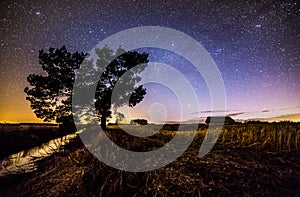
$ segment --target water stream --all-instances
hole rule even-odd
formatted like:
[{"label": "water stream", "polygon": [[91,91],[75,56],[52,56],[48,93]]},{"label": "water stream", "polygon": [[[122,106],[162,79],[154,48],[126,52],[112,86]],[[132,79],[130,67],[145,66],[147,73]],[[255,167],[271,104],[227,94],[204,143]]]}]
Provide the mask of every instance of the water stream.
[{"label": "water stream", "polygon": [[32,148],[28,150],[24,150],[17,153],[13,154],[8,157],[1,160],[0,161],[0,177],[9,174],[15,174],[29,172],[33,171],[37,169],[37,161],[38,161],[62,149],[64,145],[68,144],[68,143],[78,135],[75,133],[71,134],[58,138],[52,140],[39,146]]}]

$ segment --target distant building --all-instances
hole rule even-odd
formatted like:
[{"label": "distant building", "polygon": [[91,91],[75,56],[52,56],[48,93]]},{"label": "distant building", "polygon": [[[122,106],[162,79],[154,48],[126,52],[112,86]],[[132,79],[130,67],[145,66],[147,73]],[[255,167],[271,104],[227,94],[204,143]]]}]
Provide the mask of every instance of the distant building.
[{"label": "distant building", "polygon": [[135,119],[131,120],[130,124],[133,125],[147,125],[148,124],[147,120],[143,119]]},{"label": "distant building", "polygon": [[207,124],[211,123],[209,122],[216,123],[220,123],[229,124],[233,124],[235,123],[235,119],[234,121],[231,117],[227,116],[208,116],[205,122]]}]

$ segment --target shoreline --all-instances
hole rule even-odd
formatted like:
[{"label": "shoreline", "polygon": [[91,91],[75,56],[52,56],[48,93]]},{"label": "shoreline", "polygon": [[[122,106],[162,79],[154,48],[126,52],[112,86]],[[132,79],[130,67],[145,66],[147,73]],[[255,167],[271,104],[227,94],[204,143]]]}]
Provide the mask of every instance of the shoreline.
[{"label": "shoreline", "polygon": [[57,126],[55,127],[51,125],[46,125],[40,124],[40,126],[31,126],[34,124],[26,124],[27,127],[16,127],[16,124],[12,124],[11,123],[12,127],[8,126],[2,126],[0,132],[1,136],[0,141],[0,160],[1,160],[17,152],[33,148],[56,138],[64,136],[68,134],[75,133],[76,129],[70,126]]}]

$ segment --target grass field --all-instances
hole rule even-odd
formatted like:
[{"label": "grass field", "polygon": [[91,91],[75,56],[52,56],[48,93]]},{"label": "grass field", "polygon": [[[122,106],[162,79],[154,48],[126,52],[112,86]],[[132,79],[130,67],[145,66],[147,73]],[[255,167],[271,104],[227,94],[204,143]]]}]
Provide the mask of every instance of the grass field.
[{"label": "grass field", "polygon": [[[108,166],[95,158],[84,146],[79,138],[69,144],[61,151],[51,156],[39,161],[37,171],[28,174],[0,177],[0,192],[5,196],[14,196],[18,195],[25,196],[33,194],[47,196],[69,195],[84,196],[215,196],[300,196],[300,123],[282,122],[281,123],[255,124],[243,124],[225,125],[221,134],[214,148],[203,158],[198,157],[198,152],[207,130],[207,125],[200,125],[192,143],[186,151],[176,160],[164,167],[152,171],[135,173],[118,170]],[[161,147],[172,139],[176,133],[177,125],[165,125],[156,135],[146,138],[131,137],[115,126],[109,127],[107,134],[115,143],[124,148],[136,151],[148,151]],[[185,130],[176,134],[183,138],[191,134],[187,124]],[[139,131],[145,129],[142,127],[136,127]],[[153,130],[159,126],[152,126]],[[109,157],[114,157],[113,152]]]}]

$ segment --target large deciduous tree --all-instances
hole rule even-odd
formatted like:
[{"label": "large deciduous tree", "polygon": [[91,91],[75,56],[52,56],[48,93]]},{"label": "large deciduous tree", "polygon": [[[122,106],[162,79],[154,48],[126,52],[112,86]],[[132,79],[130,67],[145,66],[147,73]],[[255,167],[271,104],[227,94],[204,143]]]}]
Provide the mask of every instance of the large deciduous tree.
[{"label": "large deciduous tree", "polygon": [[[119,107],[128,104],[131,108],[142,101],[146,93],[146,89],[142,85],[136,86],[136,84],[142,79],[139,75],[145,68],[148,62],[148,53],[139,53],[135,51],[131,52],[126,52],[120,48],[114,53],[114,51],[106,47],[102,49],[96,49],[95,51],[99,58],[96,63],[97,67],[101,67],[104,65],[108,65],[105,70],[100,77],[96,90],[96,101],[95,106],[101,121],[101,125],[102,129],[106,129],[106,123],[107,117],[110,117],[111,113],[112,106]],[[118,98],[112,99],[112,93],[117,83],[121,86],[123,91],[119,92],[114,95]],[[131,72],[127,77],[120,80],[120,77],[126,72]],[[131,69],[137,65],[141,65],[132,71]],[[109,62],[106,60],[110,60],[114,59],[113,61]],[[122,54],[120,56],[117,54]],[[131,92],[130,90],[135,90]]]},{"label": "large deciduous tree", "polygon": [[[130,79],[124,80],[119,80],[121,76],[135,66],[141,64],[146,64],[148,61],[148,54],[135,52],[127,52],[120,48],[115,52],[107,47],[95,50],[97,57],[95,66],[92,60],[83,61],[88,54],[76,52],[71,54],[64,46],[59,49],[50,48],[49,52],[39,51],[39,62],[47,75],[42,75],[30,74],[27,79],[31,87],[26,87],[24,91],[27,95],[26,99],[30,101],[31,107],[38,118],[40,118],[44,121],[55,121],[58,123],[69,123],[73,121],[72,116],[72,92],[76,73],[81,66],[80,71],[84,72],[84,79],[80,79],[82,88],[88,88],[89,85],[98,81],[95,93],[95,107],[100,120],[102,129],[106,129],[106,119],[111,116],[111,110],[112,106],[117,107],[127,104],[132,107],[141,101],[146,93],[146,89],[142,85],[135,86],[141,79],[139,75],[146,67],[142,66],[130,73]],[[129,90],[133,89],[133,92],[123,92],[123,95],[118,95],[119,98],[117,102],[113,103],[111,98],[113,90],[118,81],[121,84]],[[97,76],[98,71],[101,67],[105,69],[101,76]]]},{"label": "large deciduous tree", "polygon": [[48,53],[41,50],[39,52],[39,62],[42,66],[42,69],[48,74],[44,75],[30,74],[27,79],[31,87],[26,87],[24,90],[27,95],[26,100],[29,100],[36,116],[46,122],[55,121],[58,123],[66,123],[72,120],[72,105],[71,98],[74,81],[75,77],[75,73],[79,68],[86,55],[86,54],[77,52],[73,53],[68,52],[65,45],[58,49],[50,48]]}]

